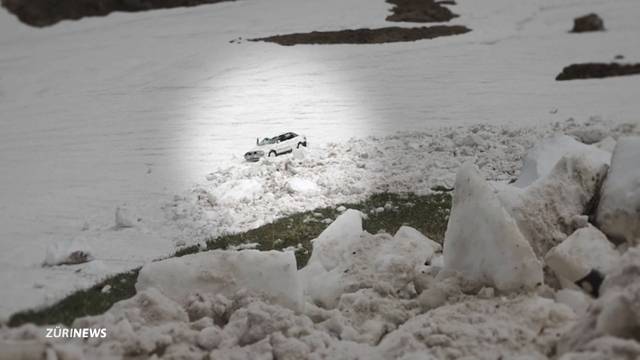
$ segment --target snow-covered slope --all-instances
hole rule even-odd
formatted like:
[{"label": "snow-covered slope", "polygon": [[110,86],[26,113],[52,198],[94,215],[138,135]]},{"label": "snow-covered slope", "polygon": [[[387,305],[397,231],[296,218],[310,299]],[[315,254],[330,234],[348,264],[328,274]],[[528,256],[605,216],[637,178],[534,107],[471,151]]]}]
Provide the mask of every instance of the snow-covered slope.
[{"label": "snow-covered slope", "polygon": [[[292,129],[308,135],[312,147],[331,141],[343,141],[352,136],[385,135],[400,130],[432,131],[435,127],[476,123],[536,125],[573,117],[581,120],[595,114],[614,121],[636,122],[640,108],[638,79],[633,77],[556,83],[553,79],[563,66],[579,61],[607,61],[622,53],[630,61],[640,60],[640,8],[635,0],[605,1],[536,0],[518,4],[508,0],[460,1],[454,10],[462,16],[451,22],[469,26],[473,31],[462,36],[397,44],[281,47],[275,44],[228,41],[291,32],[385,26],[389,5],[381,1],[246,0],[207,6],[111,16],[59,24],[47,29],[30,29],[0,10],[0,286],[3,290],[0,318],[14,311],[54,301],[75,288],[89,285],[102,275],[132,267],[171,252],[184,234],[180,228],[172,225],[161,206],[220,166],[240,163],[240,155],[254,144],[254,138]],[[83,266],[41,269],[48,245],[71,240],[88,242],[97,260]],[[568,34],[573,16],[595,11],[605,19],[606,32],[580,35]],[[117,206],[129,208],[136,227],[114,230],[114,214]]]}]

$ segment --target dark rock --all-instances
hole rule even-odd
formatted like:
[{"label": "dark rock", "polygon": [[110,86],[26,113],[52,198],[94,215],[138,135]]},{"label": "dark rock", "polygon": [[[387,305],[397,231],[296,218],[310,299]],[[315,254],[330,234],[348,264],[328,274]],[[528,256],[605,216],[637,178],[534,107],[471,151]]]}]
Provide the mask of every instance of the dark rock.
[{"label": "dark rock", "polygon": [[135,12],[161,8],[184,7],[215,3],[225,1],[235,1],[233,0],[2,0],[2,6],[12,13],[17,16],[20,21],[29,25],[39,27],[50,26],[62,20],[75,20],[89,16],[103,16],[115,11]]},{"label": "dark rock", "polygon": [[562,72],[556,77],[557,81],[579,79],[600,78],[640,74],[640,64],[598,63],[585,63],[581,64],[573,64],[564,68]]},{"label": "dark rock", "polygon": [[430,39],[438,37],[462,34],[471,30],[463,26],[449,26],[441,25],[439,26],[409,28],[391,27],[372,29],[364,29],[333,31],[315,31],[308,33],[298,33],[272,36],[263,38],[251,39],[248,41],[258,41],[273,42],[281,45],[288,46],[302,44],[374,44],[394,42],[403,42],[414,41],[422,39]]},{"label": "dark rock", "polygon": [[396,22],[446,22],[459,15],[453,13],[453,12],[443,5],[452,5],[456,3],[453,1],[443,1],[437,2],[433,0],[387,0],[387,2],[395,6],[390,10],[394,13],[388,16],[385,20]]},{"label": "dark rock", "polygon": [[577,32],[575,33],[583,32],[600,31],[604,31],[604,24],[602,18],[594,13],[590,13],[592,14],[585,15],[574,19],[574,26],[571,32]]}]

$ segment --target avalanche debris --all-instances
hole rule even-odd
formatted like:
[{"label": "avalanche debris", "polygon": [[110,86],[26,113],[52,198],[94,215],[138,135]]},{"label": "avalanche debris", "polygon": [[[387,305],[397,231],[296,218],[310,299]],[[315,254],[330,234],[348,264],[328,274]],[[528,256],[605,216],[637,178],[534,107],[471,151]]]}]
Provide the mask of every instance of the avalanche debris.
[{"label": "avalanche debris", "polygon": [[597,223],[603,232],[607,234],[609,238],[617,242],[626,242],[632,245],[640,245],[640,137],[624,137],[619,139],[615,148],[611,167],[603,186],[601,197],[597,212]]}]

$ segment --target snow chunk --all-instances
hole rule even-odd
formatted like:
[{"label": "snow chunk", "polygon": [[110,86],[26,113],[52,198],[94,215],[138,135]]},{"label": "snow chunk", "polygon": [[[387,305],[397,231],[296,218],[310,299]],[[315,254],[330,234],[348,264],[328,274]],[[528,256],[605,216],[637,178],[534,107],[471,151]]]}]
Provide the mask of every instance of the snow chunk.
[{"label": "snow chunk", "polygon": [[555,293],[555,298],[556,302],[564,304],[570,307],[574,312],[577,316],[581,316],[585,314],[587,310],[591,303],[591,298],[582,291],[570,289],[561,289]]},{"label": "snow chunk", "polygon": [[77,241],[72,241],[70,242],[64,242],[51,244],[47,246],[45,258],[43,262],[43,266],[71,265],[89,262],[94,259],[89,248],[85,243]]},{"label": "snow chunk", "polygon": [[240,202],[249,203],[264,193],[262,183],[258,180],[254,178],[250,178],[248,179],[241,179],[233,181],[229,181],[222,184],[216,188],[210,193],[209,202],[214,202],[220,205],[234,205]]},{"label": "snow chunk", "polygon": [[453,205],[445,236],[444,247],[444,269],[460,272],[464,278],[480,285],[488,285],[504,291],[516,290],[522,288],[532,288],[542,283],[542,267],[531,247],[520,231],[515,221],[504,208],[486,181],[482,178],[473,164],[465,163],[457,174],[453,199]]},{"label": "snow chunk", "polygon": [[609,136],[594,144],[593,145],[600,149],[610,153],[613,153],[615,149],[617,142],[613,137]]},{"label": "snow chunk", "polygon": [[610,153],[594,146],[586,145],[567,135],[560,135],[547,139],[539,143],[528,151],[523,161],[523,167],[519,177],[513,185],[522,188],[526,187],[539,179],[544,177],[551,172],[551,171],[561,158],[567,155],[583,154],[597,162],[609,164],[611,159]]},{"label": "snow chunk", "polygon": [[638,343],[640,336],[638,330],[640,326],[640,247],[635,247],[628,250],[621,258],[617,267],[610,271],[603,283],[601,289],[601,295],[588,310],[586,316],[582,317],[558,344],[559,354],[566,354],[561,359],[573,359],[578,353],[587,352],[592,353],[594,359],[605,358],[617,358],[634,359],[640,357],[640,347]]},{"label": "snow chunk", "polygon": [[117,229],[135,227],[135,222],[130,212],[127,208],[117,207],[115,214],[115,226]]},{"label": "snow chunk", "polygon": [[346,254],[346,250],[353,241],[357,240],[362,232],[362,219],[363,215],[360,211],[352,209],[348,209],[335,219],[316,239],[312,240],[313,250],[308,263],[319,263],[325,270],[329,271],[339,264]]},{"label": "snow chunk", "polygon": [[251,250],[233,251],[216,250],[149,263],[141,269],[136,285],[138,291],[150,288],[157,288],[165,295],[183,305],[187,304],[189,296],[194,293],[212,293],[230,296],[243,289],[260,296],[269,301],[300,311],[302,307],[302,287],[298,280],[295,257],[293,252],[263,251]]},{"label": "snow chunk", "polygon": [[297,177],[292,177],[287,183],[287,188],[288,192],[292,193],[307,194],[312,194],[319,193],[321,190],[319,186],[311,180],[303,178]]},{"label": "snow chunk", "polygon": [[591,205],[609,166],[602,160],[598,160],[583,154],[571,154],[560,159],[547,176],[535,182],[525,189],[504,186],[498,190],[498,195],[503,204],[516,221],[521,232],[529,242],[538,257],[542,259],[549,250],[567,238],[575,229],[576,215],[581,215],[589,213]]},{"label": "snow chunk", "polygon": [[[572,283],[583,278],[594,268],[604,274],[606,274],[619,263],[620,255],[611,243],[603,233],[593,226],[589,226],[577,230],[561,243],[555,247],[551,249],[545,257],[546,262],[554,271],[559,278],[561,277]],[[567,261],[571,264],[567,268]],[[575,269],[579,269],[577,274]]]},{"label": "snow chunk", "polygon": [[620,242],[625,241],[631,244],[640,244],[640,137],[626,137],[618,140],[614,153],[611,167],[608,175],[604,183],[597,213],[597,223],[600,229],[612,239]]}]

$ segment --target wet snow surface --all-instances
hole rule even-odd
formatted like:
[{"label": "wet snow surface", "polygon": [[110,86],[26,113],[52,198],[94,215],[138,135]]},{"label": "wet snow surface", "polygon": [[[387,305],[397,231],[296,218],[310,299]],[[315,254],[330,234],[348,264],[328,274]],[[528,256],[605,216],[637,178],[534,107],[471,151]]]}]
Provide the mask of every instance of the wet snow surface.
[{"label": "wet snow surface", "polygon": [[[563,121],[571,116],[582,121],[594,115],[606,119],[599,129],[616,137],[625,129],[619,123],[637,123],[639,86],[633,77],[557,84],[552,78],[559,67],[578,61],[606,61],[621,52],[631,61],[640,59],[639,9],[635,1],[530,1],[525,4],[499,0],[481,2],[459,1],[453,23],[467,26],[474,31],[457,37],[390,45],[297,46],[292,48],[230,40],[265,36],[269,34],[386,26],[389,3],[365,1],[279,1],[242,1],[188,9],[165,10],[64,23],[42,30],[28,29],[4,12],[0,12],[0,237],[2,249],[0,257],[1,319],[18,310],[54,302],[75,289],[89,286],[106,275],[135,267],[213,235],[250,229],[292,212],[361,199],[372,192],[389,190],[425,193],[434,185],[452,185],[459,165],[471,159],[490,180],[508,180],[518,175],[524,151],[542,137],[582,128]],[[244,164],[241,154],[253,146],[255,136],[274,135],[281,131],[299,131],[310,138],[310,149],[272,161]],[[597,12],[607,19],[607,32],[585,35],[567,34],[573,17],[588,10]],[[60,249],[82,249],[94,258],[86,264],[42,268],[43,262],[65,261]]]}]

